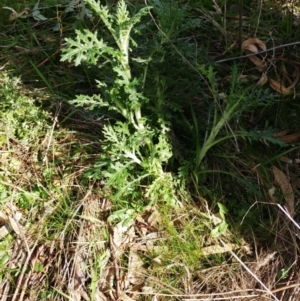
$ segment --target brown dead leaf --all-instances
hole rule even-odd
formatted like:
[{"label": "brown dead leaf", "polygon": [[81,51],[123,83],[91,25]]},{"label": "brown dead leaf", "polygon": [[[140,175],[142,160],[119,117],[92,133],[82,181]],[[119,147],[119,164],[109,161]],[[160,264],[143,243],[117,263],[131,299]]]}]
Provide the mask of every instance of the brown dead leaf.
[{"label": "brown dead leaf", "polygon": [[134,229],[134,227],[129,225],[128,226],[123,223],[124,222],[119,222],[118,224],[114,226],[113,231],[113,243],[115,247],[115,254],[116,258],[119,258],[125,251],[125,249],[126,245],[132,242],[135,236]]},{"label": "brown dead leaf", "polygon": [[[267,49],[265,43],[260,40],[261,39],[255,38],[249,38],[242,43],[241,47],[243,51],[247,54],[258,53],[260,49],[261,50],[263,51]],[[249,58],[256,66],[260,71],[262,71],[266,70],[267,66],[265,60],[257,56],[250,56]]]},{"label": "brown dead leaf", "polygon": [[294,193],[291,185],[286,175],[280,170],[275,166],[272,167],[272,168],[275,179],[275,180],[278,184],[284,196],[285,201],[285,205],[288,211],[293,218],[294,214]]},{"label": "brown dead leaf", "polygon": [[8,216],[10,226],[14,232],[18,235],[20,235],[21,232],[20,227],[20,226],[17,221],[13,218],[9,216],[9,218]]},{"label": "brown dead leaf", "polygon": [[300,137],[300,132],[289,134],[290,131],[288,130],[282,130],[284,131],[280,131],[274,134],[274,137],[279,139],[283,141],[284,142],[289,143],[293,143],[297,141]]},{"label": "brown dead leaf", "polygon": [[157,228],[158,224],[159,216],[159,211],[158,213],[157,209],[153,208],[153,210],[149,216],[148,216],[147,220],[149,227],[153,228]]},{"label": "brown dead leaf", "polygon": [[269,83],[272,89],[273,89],[277,92],[282,94],[287,95],[292,93],[292,90],[288,88],[287,88],[281,84],[277,81],[272,79],[269,79]]},{"label": "brown dead leaf", "polygon": [[[10,212],[13,210],[10,210],[6,212],[6,215],[4,212],[0,211],[0,239],[1,239],[8,235],[11,231],[12,230],[18,235],[19,235],[21,230],[19,222],[22,217],[22,213],[20,211]],[[17,207],[13,207],[14,210]]]},{"label": "brown dead leaf", "polygon": [[267,73],[263,73],[259,80],[256,84],[256,87],[261,87],[267,83],[268,82],[268,78],[266,74]]},{"label": "brown dead leaf", "polygon": [[144,282],[145,280],[145,275],[143,267],[143,261],[137,253],[131,250],[130,250],[129,254],[128,263],[128,279],[130,283],[134,285],[138,285]]},{"label": "brown dead leaf", "polygon": [[278,138],[284,142],[289,143],[293,143],[297,141],[300,137],[300,132],[296,133],[292,133],[294,134],[285,135]]},{"label": "brown dead leaf", "polygon": [[[299,80],[300,75],[298,66],[292,61],[288,62],[286,60],[283,66],[283,77],[288,81],[289,85],[287,88],[289,89],[293,89],[295,87]],[[286,64],[290,65],[289,66],[289,68],[286,67]]]}]

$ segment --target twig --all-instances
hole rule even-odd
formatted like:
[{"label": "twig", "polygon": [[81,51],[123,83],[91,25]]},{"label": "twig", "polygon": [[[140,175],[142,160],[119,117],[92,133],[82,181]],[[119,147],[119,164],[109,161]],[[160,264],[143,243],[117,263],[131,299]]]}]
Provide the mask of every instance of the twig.
[{"label": "twig", "polygon": [[119,300],[120,298],[120,277],[118,259],[116,253],[116,246],[113,239],[113,235],[111,233],[110,235],[110,240],[109,238],[111,252],[112,262],[113,260],[115,278],[116,290],[116,299]]},{"label": "twig", "polygon": [[0,67],[0,70],[2,70],[10,63],[10,59],[9,61],[4,64],[4,65]]},{"label": "twig", "polygon": [[[201,294],[173,294],[154,292],[133,292],[139,295],[150,295],[166,297],[173,297],[184,298],[181,300],[188,300],[186,301],[195,300],[199,301],[202,300],[226,300],[240,298],[254,298],[266,296],[270,293],[265,293],[265,290],[257,289],[244,289],[242,290],[237,290],[219,293]],[[275,289],[269,291],[274,294],[280,292],[293,288],[300,287],[300,283],[296,283],[294,284],[288,285]],[[237,294],[242,292],[244,295],[229,296],[227,295]],[[132,289],[124,292],[127,293],[132,293]],[[245,294],[245,293],[249,292],[249,294]],[[251,295],[250,293],[255,293]]]},{"label": "twig", "polygon": [[[242,266],[261,286],[266,290],[267,295],[273,296],[274,300],[279,301],[279,300],[269,288],[260,280],[256,274],[251,271],[248,267],[234,252],[229,249],[228,250],[228,251]],[[221,239],[218,239],[225,248],[226,246],[225,242]]]},{"label": "twig", "polygon": [[242,43],[242,26],[243,18],[242,20],[243,8],[243,4],[244,6],[243,0],[239,0],[239,47],[241,47]]},{"label": "twig", "polygon": [[277,204],[277,205],[281,211],[285,214],[292,223],[300,230],[300,225],[296,222],[294,220],[291,216],[287,209],[284,207],[283,207],[279,204]]},{"label": "twig", "polygon": [[[28,269],[30,259],[31,259],[33,252],[34,252],[38,242],[38,240],[36,240],[35,243],[31,249],[32,250],[27,251],[28,253],[22,269],[20,274],[18,280],[15,290],[14,294],[11,300],[12,301],[18,300],[21,301],[19,293],[19,292],[21,288],[21,295],[23,299],[24,293],[23,294],[24,286],[23,280],[27,267]],[[22,284],[23,282],[23,286]]]},{"label": "twig", "polygon": [[45,155],[42,162],[44,163],[42,164],[45,164],[47,159],[47,157],[51,144],[54,131],[56,125],[58,121],[58,116],[60,112],[61,108],[61,102],[59,102],[54,118],[54,120],[50,134],[50,135],[47,146],[45,153]]},{"label": "twig", "polygon": [[214,62],[217,64],[229,61],[240,59],[247,58],[253,56],[262,54],[267,52],[272,51],[279,49],[296,45],[300,45],[300,42],[293,42],[295,43],[290,43],[281,45],[274,47],[261,51],[254,53],[253,53],[246,55],[235,57],[221,60]]},{"label": "twig", "polygon": [[259,8],[259,12],[257,20],[257,24],[255,32],[254,37],[257,37],[257,32],[258,30],[261,17],[262,10],[263,0],[261,0],[259,4],[260,5]]}]

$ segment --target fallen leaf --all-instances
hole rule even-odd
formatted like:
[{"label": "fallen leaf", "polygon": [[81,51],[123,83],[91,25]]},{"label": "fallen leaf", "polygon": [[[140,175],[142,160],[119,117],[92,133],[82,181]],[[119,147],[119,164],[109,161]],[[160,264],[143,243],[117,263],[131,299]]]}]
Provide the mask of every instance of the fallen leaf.
[{"label": "fallen leaf", "polygon": [[287,95],[292,93],[292,90],[288,88],[287,88],[281,84],[277,81],[272,79],[269,79],[269,83],[272,89],[273,89],[277,92],[282,94]]},{"label": "fallen leaf", "polygon": [[[10,216],[5,214],[4,212],[0,211],[0,225],[3,225],[1,226],[0,227],[0,239],[2,239],[10,233],[12,229],[18,236],[20,233],[21,227],[19,223],[18,223],[22,217],[22,213],[20,211],[16,211],[13,217]],[[15,207],[12,208],[15,209]]]},{"label": "fallen leaf", "polygon": [[9,216],[9,218],[8,216],[10,226],[14,232],[18,235],[20,235],[21,232],[20,227],[17,221],[13,218]]},{"label": "fallen leaf", "polygon": [[287,135],[281,136],[278,138],[284,142],[289,143],[293,143],[297,141],[300,137],[300,132],[291,134]]},{"label": "fallen leaf", "polygon": [[[287,62],[283,63],[283,69],[282,74],[283,72],[283,77],[288,81],[290,85],[286,88],[288,89],[292,89],[295,87],[299,80],[300,75],[299,73],[299,69],[297,66],[293,61],[289,62],[285,61]],[[289,68],[286,68],[285,64],[289,64]]]},{"label": "fallen leaf", "polygon": [[125,246],[132,241],[135,235],[134,232],[134,227],[133,227],[129,225],[124,225],[123,221],[118,223],[118,224],[114,226],[113,231],[113,243],[115,247],[115,255],[118,259],[125,251]]},{"label": "fallen leaf", "polygon": [[128,263],[128,279],[131,284],[137,285],[143,283],[145,280],[145,275],[143,267],[143,261],[137,253],[131,250],[130,250],[129,254]]},{"label": "fallen leaf", "polygon": [[[260,40],[261,39],[255,38],[249,38],[242,43],[241,47],[243,51],[247,54],[258,53],[260,48],[263,51],[267,49],[265,43]],[[264,59],[259,58],[259,56],[253,56],[255,55],[249,57],[249,59],[255,64],[258,69],[262,71],[266,70],[267,66],[267,65]]]},{"label": "fallen leaf", "polygon": [[294,193],[291,185],[286,175],[280,170],[275,166],[272,167],[272,168],[275,179],[275,180],[278,184],[284,196],[285,201],[285,205],[288,211],[293,218],[294,214]]},{"label": "fallen leaf", "polygon": [[268,82],[268,78],[266,74],[267,73],[263,73],[261,77],[257,83],[256,82],[256,87],[261,87]]}]

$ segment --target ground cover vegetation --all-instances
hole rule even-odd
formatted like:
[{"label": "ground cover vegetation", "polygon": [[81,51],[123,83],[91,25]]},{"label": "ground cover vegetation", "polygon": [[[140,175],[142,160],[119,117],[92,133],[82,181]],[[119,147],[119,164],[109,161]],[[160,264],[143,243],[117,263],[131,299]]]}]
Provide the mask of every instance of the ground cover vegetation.
[{"label": "ground cover vegetation", "polygon": [[296,1],[209,1],[205,0],[177,1],[173,0],[123,1],[72,0],[14,1],[3,0],[0,15],[1,24],[0,87],[0,300],[192,300],[298,300],[299,296],[299,201],[299,76],[300,4]]}]

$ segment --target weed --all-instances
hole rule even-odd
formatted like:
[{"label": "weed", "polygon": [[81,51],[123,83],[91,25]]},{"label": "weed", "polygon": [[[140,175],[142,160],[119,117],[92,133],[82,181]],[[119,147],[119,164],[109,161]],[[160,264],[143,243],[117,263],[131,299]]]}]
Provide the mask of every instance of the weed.
[{"label": "weed", "polygon": [[[143,183],[148,183],[146,195],[152,205],[159,200],[174,204],[173,181],[171,174],[163,172],[163,164],[167,162],[171,156],[170,146],[167,136],[168,128],[163,119],[160,120],[160,124],[155,126],[153,122],[153,117],[143,116],[142,110],[147,110],[148,99],[144,96],[141,89],[142,83],[138,77],[132,77],[130,51],[130,40],[135,45],[130,34],[135,24],[149,11],[148,7],[142,9],[131,18],[124,1],[120,1],[117,6],[115,14],[111,14],[106,7],[94,1],[88,1],[107,28],[118,48],[114,48],[102,39],[98,39],[97,32],[93,33],[89,31],[82,32],[78,31],[76,40],[67,39],[69,46],[64,52],[62,60],[69,60],[74,59],[77,66],[81,61],[86,61],[92,65],[96,65],[100,68],[109,63],[116,78],[113,83],[98,81],[98,87],[103,91],[103,95],[95,95],[91,97],[79,96],[73,103],[80,106],[88,105],[90,109],[97,107],[106,107],[119,113],[125,120],[104,126],[103,133],[106,139],[103,149],[110,158],[108,166],[104,168],[102,177],[107,178],[107,185],[114,188],[116,192],[115,199],[136,197],[134,194]],[[100,164],[104,167],[108,160],[104,159]],[[145,59],[136,59],[137,62],[146,63]]]}]

